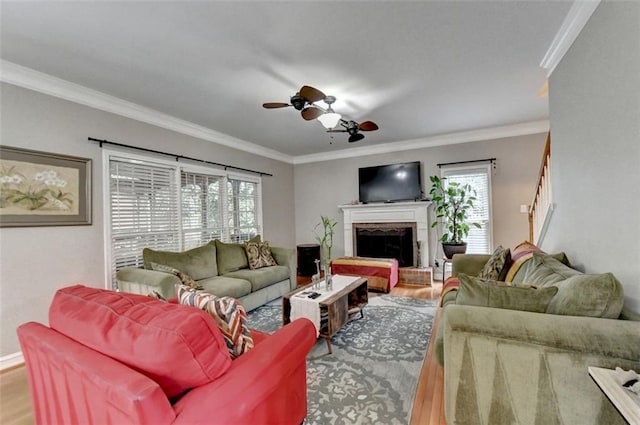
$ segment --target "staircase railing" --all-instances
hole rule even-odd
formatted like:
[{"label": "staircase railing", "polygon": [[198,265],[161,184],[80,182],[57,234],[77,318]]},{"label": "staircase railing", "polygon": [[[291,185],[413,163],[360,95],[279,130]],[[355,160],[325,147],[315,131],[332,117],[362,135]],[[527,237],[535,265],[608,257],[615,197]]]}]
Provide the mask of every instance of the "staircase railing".
[{"label": "staircase railing", "polygon": [[537,184],[535,192],[529,208],[528,217],[529,215],[529,240],[536,245],[540,242],[547,228],[551,214],[553,210],[550,169],[551,164],[550,133],[548,133]]}]

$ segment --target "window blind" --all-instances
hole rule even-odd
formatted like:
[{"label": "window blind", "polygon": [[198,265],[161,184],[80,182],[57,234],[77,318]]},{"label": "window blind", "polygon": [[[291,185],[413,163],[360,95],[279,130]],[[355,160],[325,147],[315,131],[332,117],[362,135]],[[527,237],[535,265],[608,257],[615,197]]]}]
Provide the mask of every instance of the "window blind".
[{"label": "window blind", "polygon": [[183,171],[181,175],[181,207],[183,248],[188,249],[200,246],[213,239],[224,240],[223,201],[221,191],[225,177],[187,172]]},{"label": "window blind", "polygon": [[445,168],[442,171],[442,176],[448,179],[444,182],[457,182],[461,184],[469,184],[476,192],[476,200],[469,218],[468,223],[474,222],[479,223],[481,227],[470,226],[470,232],[466,239],[467,245],[467,253],[487,254],[491,253],[492,238],[491,215],[490,166],[471,166],[467,167]]},{"label": "window blind", "polygon": [[176,179],[176,169],[171,167],[117,158],[111,158],[109,165],[110,174],[109,185],[111,232],[111,267],[112,277],[115,282],[115,272],[124,267],[136,267],[142,265],[142,250],[146,247],[162,250],[176,251],[180,248],[179,234],[178,193]]},{"label": "window blind", "polygon": [[227,182],[227,215],[230,241],[235,242],[240,242],[247,241],[261,232],[259,216],[259,207],[260,203],[258,182],[243,180],[236,178],[229,178]]}]

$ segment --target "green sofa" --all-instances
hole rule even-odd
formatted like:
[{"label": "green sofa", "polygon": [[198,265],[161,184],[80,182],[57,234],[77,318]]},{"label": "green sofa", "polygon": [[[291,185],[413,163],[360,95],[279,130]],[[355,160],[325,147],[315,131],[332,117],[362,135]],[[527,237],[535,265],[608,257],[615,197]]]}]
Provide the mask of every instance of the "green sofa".
[{"label": "green sofa", "polygon": [[218,240],[214,240],[202,246],[183,252],[175,252],[157,251],[146,248],[143,252],[144,268],[124,268],[115,273],[119,290],[146,295],[154,291],[166,298],[174,297],[174,286],[182,281],[176,274],[154,270],[157,264],[170,267],[188,275],[206,292],[219,296],[228,296],[238,299],[243,305],[246,311],[252,310],[283,295],[296,287],[296,250],[277,247],[270,248],[277,265],[250,270],[244,245],[237,243],[224,243]]},{"label": "green sofa", "polygon": [[[515,274],[511,283],[535,285],[538,289],[527,288],[497,289],[495,284],[478,282],[477,276],[490,256],[486,255],[454,255],[452,262],[452,275],[460,279],[460,290],[445,293],[442,300],[443,308],[437,333],[435,349],[438,360],[444,366],[445,412],[448,424],[578,424],[582,425],[621,424],[627,423],[588,375],[587,366],[640,370],[640,315],[622,309],[624,297],[622,287],[612,274],[585,275],[571,268],[549,255],[536,252]],[[541,289],[551,288],[551,298],[541,312],[523,311],[528,308],[540,310],[540,305],[526,307],[521,295],[506,298],[504,292],[544,295]],[[482,290],[491,285],[492,291],[503,292],[497,296]],[[498,304],[502,308],[482,306]]]}]

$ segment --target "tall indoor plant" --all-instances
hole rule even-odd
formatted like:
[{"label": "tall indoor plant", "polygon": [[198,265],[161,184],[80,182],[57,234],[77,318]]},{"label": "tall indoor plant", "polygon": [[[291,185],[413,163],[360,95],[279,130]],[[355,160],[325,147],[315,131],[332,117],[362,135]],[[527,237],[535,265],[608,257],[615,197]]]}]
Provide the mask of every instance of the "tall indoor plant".
[{"label": "tall indoor plant", "polygon": [[431,225],[432,229],[442,222],[443,227],[443,231],[442,235],[439,239],[442,243],[444,253],[447,258],[451,258],[456,253],[462,253],[466,252],[466,243],[464,240],[468,235],[470,229],[470,225],[480,228],[480,224],[475,222],[469,222],[469,217],[473,209],[473,204],[476,199],[475,195],[476,191],[468,184],[461,184],[457,182],[449,182],[445,185],[446,178],[441,178],[437,176],[430,176],[431,186],[430,193],[435,209],[435,219]]}]

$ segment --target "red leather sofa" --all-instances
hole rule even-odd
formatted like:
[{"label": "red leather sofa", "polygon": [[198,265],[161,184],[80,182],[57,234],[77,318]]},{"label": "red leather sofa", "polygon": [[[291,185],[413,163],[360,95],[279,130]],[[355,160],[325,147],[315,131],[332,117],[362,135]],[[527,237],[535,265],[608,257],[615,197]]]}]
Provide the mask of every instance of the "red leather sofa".
[{"label": "red leather sofa", "polygon": [[205,312],[195,308],[164,302],[148,297],[75,285],[59,290],[54,297],[49,313],[50,327],[34,322],[23,324],[17,330],[26,363],[36,424],[301,424],[306,415],[306,356],[316,341],[315,331],[311,322],[305,319],[296,320],[271,335],[253,331],[254,348],[232,361],[222,336],[213,319]]}]

